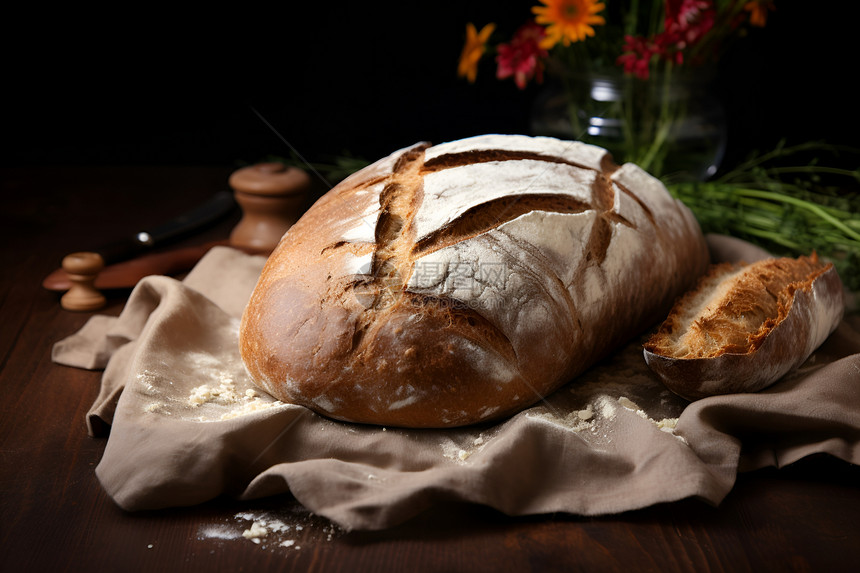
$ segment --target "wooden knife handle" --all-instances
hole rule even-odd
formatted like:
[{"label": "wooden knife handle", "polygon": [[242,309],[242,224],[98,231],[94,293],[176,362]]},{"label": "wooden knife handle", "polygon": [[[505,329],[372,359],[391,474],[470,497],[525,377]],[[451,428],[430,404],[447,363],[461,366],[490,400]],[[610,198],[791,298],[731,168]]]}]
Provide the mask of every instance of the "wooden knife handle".
[{"label": "wooden knife handle", "polygon": [[[150,253],[136,258],[106,266],[98,275],[94,283],[94,287],[99,290],[105,290],[127,288],[132,288],[144,277],[152,275],[174,275],[189,271],[212,247],[219,245],[228,245],[227,241],[219,241],[196,246],[184,247],[162,252]],[[41,285],[45,288],[52,291],[66,291],[73,286],[66,271],[59,268],[46,277]]]}]

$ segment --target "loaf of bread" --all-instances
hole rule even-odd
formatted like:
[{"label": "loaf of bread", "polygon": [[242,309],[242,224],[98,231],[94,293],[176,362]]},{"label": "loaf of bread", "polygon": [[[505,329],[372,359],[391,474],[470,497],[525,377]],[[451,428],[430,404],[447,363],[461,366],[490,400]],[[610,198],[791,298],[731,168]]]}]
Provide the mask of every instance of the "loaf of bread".
[{"label": "loaf of bread", "polygon": [[644,346],[645,361],[672,392],[690,400],[721,394],[758,391],[770,385],[804,362],[838,325],[844,312],[842,284],[833,265],[822,263],[814,253],[811,257],[765,259],[752,264],[714,265],[695,288],[678,300],[666,320]]},{"label": "loaf of bread", "polygon": [[498,419],[534,404],[628,340],[660,322],[678,296],[695,283],[709,265],[707,246],[694,216],[656,180],[634,165],[615,166],[605,150],[585,144],[542,137],[487,135],[430,146],[422,143],[396,152],[346,179],[317,201],[284,236],[268,260],[241,320],[241,355],[252,378],[270,394],[338,420],[406,427],[451,427]]}]

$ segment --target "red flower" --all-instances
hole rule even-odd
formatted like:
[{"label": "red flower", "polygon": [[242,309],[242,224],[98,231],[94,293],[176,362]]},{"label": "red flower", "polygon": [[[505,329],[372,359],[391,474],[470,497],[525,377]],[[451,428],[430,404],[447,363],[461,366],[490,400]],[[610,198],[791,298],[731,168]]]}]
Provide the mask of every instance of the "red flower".
[{"label": "red flower", "polygon": [[666,0],[665,9],[664,31],[657,43],[663,47],[664,57],[677,60],[678,56],[672,52],[680,52],[696,43],[713,28],[715,19],[715,11],[711,0]]},{"label": "red flower", "polygon": [[683,65],[684,57],[683,50],[686,45],[680,36],[676,31],[665,31],[656,35],[654,39],[655,51],[663,60],[670,61],[676,65]]},{"label": "red flower", "polygon": [[543,26],[539,25],[534,22],[528,22],[517,30],[509,44],[500,44],[497,48],[497,79],[513,78],[519,89],[524,89],[529,81],[534,78],[538,83],[542,82],[544,65],[543,61],[548,55],[548,51],[539,45],[545,34]]},{"label": "red flower", "polygon": [[684,64],[684,50],[698,42],[713,28],[715,21],[715,13],[713,2],[709,0],[666,0],[665,9],[664,30],[650,38],[626,36],[622,55],[615,61],[619,65],[623,65],[625,72],[633,74],[642,79],[648,79],[650,62],[654,56],[678,65]]},{"label": "red flower", "polygon": [[628,35],[625,38],[625,43],[622,50],[623,54],[617,58],[616,63],[623,66],[625,73],[634,74],[640,79],[647,80],[649,76],[649,67],[651,59],[654,55],[658,54],[657,46],[645,38],[640,36],[636,37]]}]

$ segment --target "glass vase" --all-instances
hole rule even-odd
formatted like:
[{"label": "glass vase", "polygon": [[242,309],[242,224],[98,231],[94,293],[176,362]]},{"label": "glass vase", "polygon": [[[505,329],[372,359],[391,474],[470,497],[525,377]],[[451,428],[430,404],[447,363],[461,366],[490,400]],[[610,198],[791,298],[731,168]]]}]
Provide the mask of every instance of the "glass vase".
[{"label": "glass vase", "polygon": [[725,152],[727,133],[724,109],[711,90],[711,75],[697,70],[693,74],[678,69],[653,73],[645,80],[613,70],[602,72],[566,72],[557,76],[535,100],[530,127],[534,135],[547,135],[564,139],[575,139],[600,146],[610,151],[617,163],[633,162],[657,177],[674,181],[703,181],[716,173]]}]

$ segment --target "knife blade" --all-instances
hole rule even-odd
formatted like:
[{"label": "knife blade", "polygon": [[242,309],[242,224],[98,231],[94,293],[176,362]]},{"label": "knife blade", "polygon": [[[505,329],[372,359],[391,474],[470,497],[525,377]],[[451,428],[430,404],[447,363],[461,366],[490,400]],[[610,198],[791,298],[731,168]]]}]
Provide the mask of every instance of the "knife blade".
[{"label": "knife blade", "polygon": [[204,203],[162,224],[147,230],[142,230],[126,237],[88,249],[77,249],[83,251],[95,252],[101,255],[107,265],[133,258],[159,247],[167,245],[195,231],[215,222],[230,212],[237,206],[232,193],[224,190],[214,195]]},{"label": "knife blade", "polygon": [[[77,249],[81,251],[97,252],[105,260],[106,270],[118,265],[133,267],[136,265],[120,265],[125,261],[141,257],[154,249],[165,246],[218,221],[235,209],[237,205],[232,193],[223,191],[215,194],[204,203],[162,224],[121,239],[88,249]],[[42,285],[49,290],[63,290],[70,285],[67,274],[62,268],[58,268],[45,278]],[[163,260],[171,259],[170,255],[164,255]]]}]

